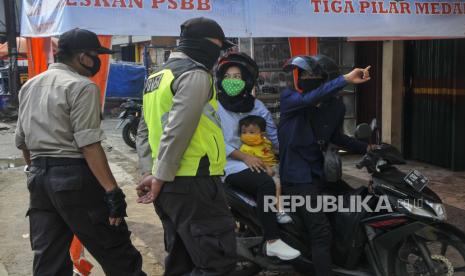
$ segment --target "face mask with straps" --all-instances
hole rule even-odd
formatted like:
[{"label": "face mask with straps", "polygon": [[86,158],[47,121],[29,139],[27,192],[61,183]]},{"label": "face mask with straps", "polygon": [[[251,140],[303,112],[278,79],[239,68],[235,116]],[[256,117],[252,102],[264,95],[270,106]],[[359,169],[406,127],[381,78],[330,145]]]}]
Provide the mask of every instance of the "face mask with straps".
[{"label": "face mask with straps", "polygon": [[101,61],[98,56],[94,56],[88,53],[84,52],[82,54],[87,56],[92,59],[93,63],[93,65],[92,66],[88,66],[82,63],[81,58],[82,60],[82,55],[79,60],[80,65],[90,72],[91,76],[95,76],[99,71],[101,67]]}]

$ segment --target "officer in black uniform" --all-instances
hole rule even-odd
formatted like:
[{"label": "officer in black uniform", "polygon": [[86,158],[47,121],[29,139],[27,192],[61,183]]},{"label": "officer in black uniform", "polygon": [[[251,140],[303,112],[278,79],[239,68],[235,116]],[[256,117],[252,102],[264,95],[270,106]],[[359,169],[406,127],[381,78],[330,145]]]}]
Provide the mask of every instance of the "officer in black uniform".
[{"label": "officer in black uniform", "polygon": [[111,54],[110,50],[102,47],[95,33],[81,29],[74,29],[61,35],[58,44],[57,63],[52,64],[47,71],[29,80],[22,88],[19,95],[19,115],[15,137],[17,147],[21,149],[29,167],[27,183],[30,194],[29,216],[31,245],[34,252],[33,275],[73,275],[73,265],[68,251],[74,234],[101,265],[107,275],[146,275],[141,271],[142,257],[130,241],[130,233],[124,218],[126,214],[125,196],[118,186],[109,167],[101,142],[105,137],[100,127],[101,120],[100,93],[98,87],[89,78],[97,73],[100,68],[99,54]]}]

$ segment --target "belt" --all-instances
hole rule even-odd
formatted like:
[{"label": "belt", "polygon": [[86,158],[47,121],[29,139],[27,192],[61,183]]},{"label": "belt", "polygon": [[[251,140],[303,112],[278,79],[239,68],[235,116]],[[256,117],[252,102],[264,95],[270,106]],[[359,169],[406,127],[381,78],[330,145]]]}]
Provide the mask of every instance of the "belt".
[{"label": "belt", "polygon": [[82,165],[86,164],[86,160],[82,158],[71,158],[51,157],[37,157],[39,158],[34,158],[32,161],[32,165],[35,166],[43,168],[59,166],[67,166],[78,165]]}]

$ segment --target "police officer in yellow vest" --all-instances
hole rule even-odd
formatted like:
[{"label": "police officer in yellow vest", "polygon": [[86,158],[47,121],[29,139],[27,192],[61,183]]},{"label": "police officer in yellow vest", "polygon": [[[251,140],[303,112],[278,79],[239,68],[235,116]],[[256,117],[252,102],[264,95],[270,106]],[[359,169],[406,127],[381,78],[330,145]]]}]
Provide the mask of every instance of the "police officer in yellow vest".
[{"label": "police officer in yellow vest", "polygon": [[226,49],[234,45],[226,40],[222,29],[215,21],[205,18],[194,18],[181,24],[181,37],[178,49],[171,54],[167,62],[156,72],[149,77],[145,86],[143,100],[143,116],[137,141],[138,151],[143,171],[148,173],[153,159],[152,175],[146,177],[138,186],[139,202],[144,203],[155,202],[155,209],[163,224],[165,235],[165,248],[168,253],[165,263],[165,275],[228,275],[235,269],[236,257],[234,222],[228,208],[220,178],[223,173],[225,162],[225,146],[219,118],[217,114],[218,105],[216,92],[214,88],[211,71],[220,54],[221,49]]}]

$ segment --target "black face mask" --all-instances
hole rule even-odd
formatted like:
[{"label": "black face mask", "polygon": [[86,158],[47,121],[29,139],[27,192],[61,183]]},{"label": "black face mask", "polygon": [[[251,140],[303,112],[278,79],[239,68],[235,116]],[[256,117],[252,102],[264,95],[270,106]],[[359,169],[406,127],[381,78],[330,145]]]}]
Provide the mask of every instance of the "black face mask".
[{"label": "black face mask", "polygon": [[95,76],[99,71],[101,66],[101,61],[97,56],[93,56],[89,54],[85,53],[83,53],[92,59],[93,61],[93,65],[94,66],[90,67],[84,64],[80,61],[79,62],[81,65],[82,66],[86,69],[91,73],[91,76]]},{"label": "black face mask", "polygon": [[249,112],[254,108],[255,103],[255,99],[249,91],[245,90],[238,95],[236,96],[230,96],[225,93],[226,92],[219,90],[221,91],[218,95],[218,99],[221,104],[226,110],[234,112],[238,112],[242,113]]},{"label": "black face mask", "polygon": [[302,89],[304,93],[309,92],[317,88],[322,85],[323,81],[322,79],[299,79],[298,81],[298,85],[300,89]]},{"label": "black face mask", "polygon": [[211,70],[218,59],[220,55],[221,48],[209,40],[202,38],[181,38],[180,45],[179,43],[178,49],[182,52],[189,56],[189,57],[202,64],[206,67]]}]

